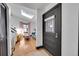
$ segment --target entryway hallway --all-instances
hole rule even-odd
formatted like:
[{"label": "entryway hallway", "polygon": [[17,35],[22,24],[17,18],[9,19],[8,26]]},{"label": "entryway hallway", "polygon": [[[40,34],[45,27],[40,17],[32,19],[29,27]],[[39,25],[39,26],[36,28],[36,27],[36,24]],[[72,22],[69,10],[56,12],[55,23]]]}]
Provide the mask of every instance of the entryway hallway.
[{"label": "entryway hallway", "polygon": [[[76,4],[72,3],[73,4],[68,3],[64,4],[66,3],[10,3],[12,4],[8,3],[1,3],[0,6],[0,13],[1,11],[0,16],[0,56],[47,56],[51,54],[54,56],[78,56],[79,50],[79,34],[78,36],[79,31],[78,31],[79,29],[78,24],[79,26],[78,22],[79,14],[78,16],[79,10],[79,3]],[[19,34],[23,35],[18,39],[15,38],[17,38]],[[41,49],[36,49],[39,48]]]}]

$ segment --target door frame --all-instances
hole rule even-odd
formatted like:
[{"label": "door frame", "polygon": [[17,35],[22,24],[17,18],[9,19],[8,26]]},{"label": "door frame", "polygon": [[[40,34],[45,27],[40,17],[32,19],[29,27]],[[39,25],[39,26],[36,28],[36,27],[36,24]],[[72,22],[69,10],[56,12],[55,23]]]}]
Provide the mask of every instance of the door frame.
[{"label": "door frame", "polygon": [[5,27],[6,31],[5,29],[6,33],[6,56],[8,56],[8,45],[7,34],[7,26],[8,14],[7,16],[8,7],[6,3],[0,3],[2,4],[0,5],[5,7]]},{"label": "door frame", "polygon": [[[56,4],[56,5],[43,14],[42,16],[42,31],[43,31],[42,35],[43,34],[43,47],[44,47],[44,30],[45,30],[44,25],[45,23],[44,23],[44,15],[48,13],[53,9],[53,10],[56,9],[58,6],[61,6],[60,15],[61,17],[60,18],[61,20],[60,21],[61,22],[61,26],[60,26],[61,28],[60,34],[61,34],[61,39],[60,39],[60,42],[61,44],[60,44],[60,51],[62,47],[62,3],[58,3],[58,4]],[[61,53],[60,53],[60,56],[61,56]],[[61,51],[60,52],[61,52]]]},{"label": "door frame", "polygon": [[78,57],[79,55],[79,9],[78,11]]}]

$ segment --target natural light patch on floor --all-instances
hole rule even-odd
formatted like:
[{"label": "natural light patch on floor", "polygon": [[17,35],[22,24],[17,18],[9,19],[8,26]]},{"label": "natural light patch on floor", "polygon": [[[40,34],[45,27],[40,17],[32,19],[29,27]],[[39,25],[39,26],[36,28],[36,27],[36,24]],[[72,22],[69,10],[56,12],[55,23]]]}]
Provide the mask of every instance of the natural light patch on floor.
[{"label": "natural light patch on floor", "polygon": [[24,48],[25,49],[30,47],[27,45],[26,46],[26,42],[24,40],[24,38],[20,41],[19,48]]}]

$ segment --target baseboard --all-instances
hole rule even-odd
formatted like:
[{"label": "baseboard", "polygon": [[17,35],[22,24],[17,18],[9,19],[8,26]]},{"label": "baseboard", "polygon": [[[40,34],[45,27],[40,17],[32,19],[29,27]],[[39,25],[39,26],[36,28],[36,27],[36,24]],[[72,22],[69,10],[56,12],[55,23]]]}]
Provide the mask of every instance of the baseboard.
[{"label": "baseboard", "polygon": [[10,55],[13,56],[13,53]]},{"label": "baseboard", "polygon": [[15,51],[15,48],[12,48],[12,52],[11,56],[13,56],[13,51]]},{"label": "baseboard", "polygon": [[44,46],[39,46],[37,47],[35,48],[37,49],[44,48]]}]

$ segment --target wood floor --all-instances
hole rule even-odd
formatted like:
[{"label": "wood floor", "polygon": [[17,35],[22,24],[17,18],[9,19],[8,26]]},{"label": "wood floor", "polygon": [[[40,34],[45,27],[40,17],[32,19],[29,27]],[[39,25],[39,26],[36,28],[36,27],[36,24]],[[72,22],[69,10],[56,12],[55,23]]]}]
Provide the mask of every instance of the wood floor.
[{"label": "wood floor", "polygon": [[39,49],[36,49],[36,40],[32,38],[29,39],[31,40],[25,40],[23,37],[22,40],[16,44],[15,49],[13,52],[13,56],[51,56],[51,55],[47,50],[43,48]]}]

